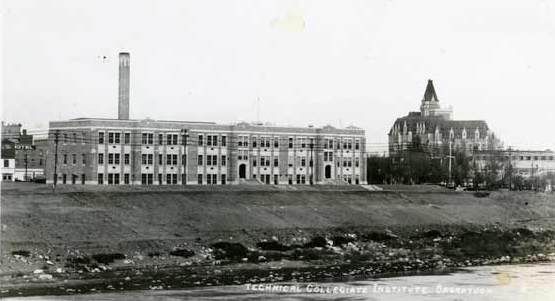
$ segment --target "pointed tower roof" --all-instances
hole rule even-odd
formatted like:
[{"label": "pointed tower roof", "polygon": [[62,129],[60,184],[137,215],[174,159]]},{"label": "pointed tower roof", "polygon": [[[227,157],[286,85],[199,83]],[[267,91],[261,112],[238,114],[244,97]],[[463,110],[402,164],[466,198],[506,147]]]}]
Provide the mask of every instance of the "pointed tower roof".
[{"label": "pointed tower roof", "polygon": [[438,102],[439,101],[437,97],[433,83],[434,82],[430,79],[429,78],[427,85],[424,95],[423,101],[434,101]]}]

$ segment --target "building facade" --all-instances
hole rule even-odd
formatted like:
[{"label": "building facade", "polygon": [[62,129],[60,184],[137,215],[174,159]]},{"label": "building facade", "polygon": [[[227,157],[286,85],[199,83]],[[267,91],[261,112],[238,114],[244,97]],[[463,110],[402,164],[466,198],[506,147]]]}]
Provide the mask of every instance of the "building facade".
[{"label": "building facade", "polygon": [[30,136],[24,128],[21,132],[16,132],[14,129],[21,130],[21,124],[9,125],[2,129],[10,129],[8,138],[2,138],[2,147],[3,159],[12,160],[9,164],[12,167],[8,168],[6,162],[3,163],[4,167],[3,172],[3,180],[22,181],[45,181],[44,172],[46,164],[48,141],[47,139],[35,139],[32,134]]},{"label": "building facade", "polygon": [[485,120],[452,120],[452,108],[443,109],[440,105],[432,80],[429,80],[421,104],[419,112],[411,112],[406,116],[396,119],[388,134],[388,141],[390,155],[394,156],[415,147],[415,143],[419,145],[423,148],[432,151],[445,150],[451,147],[455,150],[463,150],[469,153],[478,150],[494,148],[498,148],[501,146],[499,141],[490,130]]},{"label": "building facade", "polygon": [[535,177],[543,177],[555,174],[555,152],[550,150],[516,150],[506,149],[508,150],[494,151],[496,152],[485,151],[475,152],[473,158],[479,168],[482,169],[492,160],[492,156],[504,171],[508,170],[509,166],[511,167],[513,176],[520,176],[525,179]]},{"label": "building facade", "polygon": [[244,123],[225,125],[208,122],[199,122],[84,118],[65,121],[50,122],[47,165],[47,182],[61,184],[136,185],[218,185],[247,183],[251,182],[269,184],[291,185],[304,184],[361,184],[366,181],[365,158],[365,132],[358,128],[337,129],[330,126],[320,127],[283,127]]}]

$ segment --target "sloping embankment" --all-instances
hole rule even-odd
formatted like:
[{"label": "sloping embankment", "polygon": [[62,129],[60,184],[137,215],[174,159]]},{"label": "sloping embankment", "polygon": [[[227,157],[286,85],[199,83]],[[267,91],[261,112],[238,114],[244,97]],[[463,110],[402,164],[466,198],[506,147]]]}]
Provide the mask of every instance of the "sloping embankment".
[{"label": "sloping embankment", "polygon": [[155,191],[131,190],[125,192],[88,190],[52,193],[47,187],[26,186],[4,187],[2,194],[2,251],[33,247],[56,247],[98,250],[139,249],[176,245],[181,242],[227,240],[256,240],[255,233],[271,234],[302,230],[315,232],[335,228],[372,228],[377,229],[437,225],[453,226],[498,224],[510,227],[540,227],[550,229],[555,228],[555,194],[545,194],[509,192],[493,193],[487,197],[477,197],[470,193],[442,192],[372,192],[359,189],[336,190],[322,189],[287,191],[273,189],[244,191],[236,189]]},{"label": "sloping embankment", "polygon": [[401,191],[369,191],[355,187],[183,187],[124,188],[68,186],[53,192],[43,185],[8,184],[2,187],[1,220],[0,297],[100,292],[119,290],[182,288],[194,286],[289,281],[310,281],[351,277],[372,277],[389,273],[401,273],[448,269],[471,265],[532,262],[548,260],[555,257],[555,194],[501,192],[488,195],[408,188]]}]

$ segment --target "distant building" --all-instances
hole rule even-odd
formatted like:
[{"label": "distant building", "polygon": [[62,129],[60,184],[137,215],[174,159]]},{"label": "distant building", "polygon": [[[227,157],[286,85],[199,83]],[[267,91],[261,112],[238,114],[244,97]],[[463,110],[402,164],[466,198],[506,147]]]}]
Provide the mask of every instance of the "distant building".
[{"label": "distant building", "polygon": [[389,153],[393,156],[401,154],[404,151],[414,148],[416,144],[421,145],[423,149],[433,150],[444,149],[448,148],[450,143],[453,150],[463,150],[469,153],[475,150],[479,150],[491,148],[499,148],[500,142],[495,137],[484,120],[452,120],[453,113],[451,108],[446,109],[441,107],[432,80],[429,80],[421,104],[419,112],[411,112],[406,116],[397,118],[388,134],[389,144]]},{"label": "distant building", "polygon": [[555,174],[555,152],[550,150],[509,150],[504,150],[492,152],[487,150],[475,152],[473,156],[478,168],[482,169],[493,159],[501,166],[504,171],[507,171],[509,166],[512,168],[512,176],[520,176],[526,179],[533,177],[542,177]]},{"label": "distant building", "polygon": [[2,120],[1,127],[1,133],[2,139],[6,139],[13,140],[18,139],[20,138],[22,125],[21,124],[11,123],[7,123],[3,121]]},{"label": "distant building", "polygon": [[129,119],[129,84],[130,58],[129,53],[120,53],[118,119],[84,118],[50,122],[47,168],[47,179],[48,183],[67,184],[121,185],[216,185],[252,183],[298,185],[319,184],[360,184],[366,180],[365,161],[365,130],[353,127],[339,129],[329,126],[319,127],[290,127],[243,123],[225,125],[208,122],[141,120]]},{"label": "distant building", "polygon": [[[22,181],[30,181],[40,179],[44,179],[44,171],[46,164],[48,141],[47,139],[40,139],[34,140],[33,135],[29,135],[25,129],[21,129],[21,124],[8,124],[2,123],[2,129],[7,137],[2,139],[2,160],[11,160],[10,163],[3,162],[4,166],[9,165],[9,169],[3,169],[2,176],[3,180]],[[19,130],[22,132],[15,132]]]},{"label": "distant building", "polygon": [[14,142],[7,139],[2,139],[1,150],[1,154],[2,168],[1,166],[2,181],[13,181],[15,172],[15,151]]}]

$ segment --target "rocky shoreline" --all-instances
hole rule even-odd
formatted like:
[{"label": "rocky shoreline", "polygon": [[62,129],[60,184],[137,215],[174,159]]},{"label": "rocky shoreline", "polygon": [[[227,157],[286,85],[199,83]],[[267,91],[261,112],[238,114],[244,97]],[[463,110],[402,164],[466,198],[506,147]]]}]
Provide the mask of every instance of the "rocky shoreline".
[{"label": "rocky shoreline", "polygon": [[251,239],[216,239],[177,245],[170,250],[151,250],[126,254],[120,253],[86,253],[75,250],[63,253],[55,250],[15,250],[2,256],[3,267],[0,276],[0,297],[18,296],[78,294],[136,290],[175,289],[219,285],[289,282],[312,282],[341,281],[379,277],[431,273],[445,273],[464,267],[481,265],[535,263],[555,260],[555,232],[549,229],[518,227],[508,227],[495,224],[486,226],[437,226],[394,228],[385,229],[347,228],[322,229],[311,231],[297,229],[285,232],[243,233]]}]

